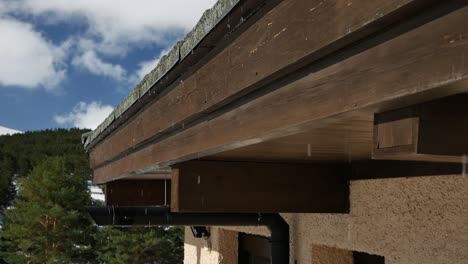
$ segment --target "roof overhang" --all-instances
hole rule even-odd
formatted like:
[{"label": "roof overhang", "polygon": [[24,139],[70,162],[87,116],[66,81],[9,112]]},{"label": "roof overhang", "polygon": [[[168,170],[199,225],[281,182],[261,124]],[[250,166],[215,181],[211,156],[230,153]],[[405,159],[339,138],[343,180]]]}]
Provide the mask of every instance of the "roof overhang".
[{"label": "roof overhang", "polygon": [[349,2],[337,0],[334,5],[319,4],[314,1],[298,0],[278,1],[221,1],[205,14],[195,29],[166,56],[156,68],[135,88],[115,111],[93,133],[83,136],[97,184],[119,179],[140,177],[191,160],[202,159],[232,161],[287,162],[313,163],[371,159],[373,147],[374,114],[468,91],[468,66],[463,59],[468,45],[457,37],[467,35],[467,8],[462,1],[429,1],[407,0]]}]

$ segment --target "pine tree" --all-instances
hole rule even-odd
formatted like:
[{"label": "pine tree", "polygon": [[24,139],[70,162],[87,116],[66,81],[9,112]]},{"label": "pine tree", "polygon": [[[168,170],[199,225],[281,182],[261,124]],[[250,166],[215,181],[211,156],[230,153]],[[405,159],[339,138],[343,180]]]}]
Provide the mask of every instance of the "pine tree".
[{"label": "pine tree", "polygon": [[20,190],[19,197],[16,202],[16,209],[6,210],[4,227],[1,233],[3,253],[0,254],[7,263],[87,263],[95,262],[96,257],[93,248],[95,244],[94,235],[96,231],[84,209],[84,205],[90,204],[90,199],[85,182],[86,176],[73,174],[77,169],[64,158],[48,158],[35,167],[29,176],[20,180]]},{"label": "pine tree", "polygon": [[14,196],[14,190],[12,190],[12,180],[15,172],[13,159],[7,155],[2,155],[0,152],[0,214],[4,207],[8,206]]},{"label": "pine tree", "polygon": [[[16,209],[7,210],[7,217],[4,229],[0,229],[0,263],[131,263],[182,264],[183,254],[183,229],[155,227],[141,228],[107,228],[99,229],[91,224],[83,207],[91,202],[85,181],[91,179],[91,173],[86,155],[81,144],[80,135],[88,130],[70,129],[43,130],[8,136],[0,136],[0,202],[7,206],[16,195],[12,180],[12,175],[18,175],[21,187],[20,196],[16,201]],[[58,156],[62,158],[48,158]]]},{"label": "pine tree", "polygon": [[128,228],[106,227],[102,231],[99,254],[100,259],[103,263],[112,264],[118,264],[122,263],[131,264],[155,263],[160,264],[178,264],[183,262],[183,228],[177,227],[132,227]]}]

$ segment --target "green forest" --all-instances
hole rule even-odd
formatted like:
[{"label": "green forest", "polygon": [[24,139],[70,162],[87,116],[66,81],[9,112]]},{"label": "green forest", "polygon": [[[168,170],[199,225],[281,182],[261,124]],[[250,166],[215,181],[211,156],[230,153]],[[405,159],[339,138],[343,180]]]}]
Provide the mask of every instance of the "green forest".
[{"label": "green forest", "polygon": [[183,229],[178,227],[141,227],[135,228],[99,227],[94,224],[84,208],[88,205],[96,205],[90,196],[87,181],[92,180],[92,173],[88,165],[87,156],[81,144],[81,134],[88,131],[79,129],[55,129],[14,135],[0,136],[0,216],[3,220],[0,236],[0,263],[136,263],[167,264],[183,263]]}]

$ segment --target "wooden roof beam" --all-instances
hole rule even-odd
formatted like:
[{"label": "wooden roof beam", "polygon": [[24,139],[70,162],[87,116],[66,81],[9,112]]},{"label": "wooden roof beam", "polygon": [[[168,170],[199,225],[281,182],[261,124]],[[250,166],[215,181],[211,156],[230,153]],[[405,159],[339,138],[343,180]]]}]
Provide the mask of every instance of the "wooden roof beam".
[{"label": "wooden roof beam", "polygon": [[311,63],[318,62],[327,56],[358,40],[365,38],[392,24],[398,23],[426,9],[433,4],[434,0],[396,0],[374,1],[356,1],[350,6],[348,0],[321,1],[301,0],[284,0],[248,28],[235,39],[225,38],[228,44],[221,50],[216,49],[202,60],[204,64],[200,66],[190,66],[189,70],[178,79],[166,84],[160,97],[156,98],[122,125],[105,139],[90,150],[90,164],[93,169],[120,156],[127,155],[136,149],[140,149],[150,141],[158,140],[191,126],[213,112],[240,98],[284,77],[292,75],[299,69]]},{"label": "wooden roof beam", "polygon": [[347,163],[332,163],[328,162],[312,164],[268,163],[256,162],[198,161],[187,162],[174,166],[172,173],[175,178],[173,187],[170,179],[147,179],[119,180],[105,183],[106,206],[170,206],[172,197],[172,209],[176,211],[194,211],[201,212],[223,210],[228,207],[231,212],[241,211],[246,212],[266,211],[283,212],[347,212],[348,180],[376,179],[402,177],[415,177],[437,175],[463,175],[464,166],[456,163],[444,163],[412,161],[380,160],[372,160]]},{"label": "wooden roof beam", "polygon": [[105,189],[106,205],[111,206],[169,206],[170,200],[171,180],[151,179],[153,180],[122,180],[112,181],[105,184]]},{"label": "wooden roof beam", "polygon": [[177,212],[261,212],[266,213],[289,212],[328,213],[346,213],[349,209],[349,189],[347,173],[344,166],[327,164],[289,164],[244,162],[202,161],[191,161],[176,165],[172,172],[171,210]]},{"label": "wooden roof beam", "polygon": [[[388,109],[395,109],[396,105],[402,106],[467,91],[468,66],[464,58],[468,45],[461,37],[468,34],[468,25],[467,7],[463,7],[398,36],[388,39],[388,35],[397,34],[390,31],[369,40],[360,42],[359,46],[375,43],[376,39],[383,38],[388,40],[339,61],[335,57],[331,57],[331,65],[324,67],[314,64],[302,71],[308,74],[293,82],[277,83],[279,88],[226,112],[212,117],[160,140],[154,141],[147,145],[110,162],[94,168],[95,182],[102,183],[123,175],[131,175],[136,172],[144,172],[185,161],[300,132],[333,118],[362,110],[378,112]],[[342,56],[347,53],[343,51],[335,56]],[[91,160],[99,153],[91,153]],[[401,27],[394,30],[399,31]]]}]

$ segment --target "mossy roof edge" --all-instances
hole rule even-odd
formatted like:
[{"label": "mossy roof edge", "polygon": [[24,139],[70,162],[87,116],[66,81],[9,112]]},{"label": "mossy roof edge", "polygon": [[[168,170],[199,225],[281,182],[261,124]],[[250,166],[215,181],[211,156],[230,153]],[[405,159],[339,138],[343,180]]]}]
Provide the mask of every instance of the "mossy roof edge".
[{"label": "mossy roof edge", "polygon": [[106,129],[115,121],[119,119],[129,108],[143,96],[169,72],[173,68],[181,61],[187,57],[192,51],[211,31],[241,0],[218,0],[213,7],[205,11],[200,19],[194,28],[165,55],[160,60],[157,66],[140,81],[129,93],[126,97],[95,130],[83,135],[84,148],[87,149],[99,136]]}]

